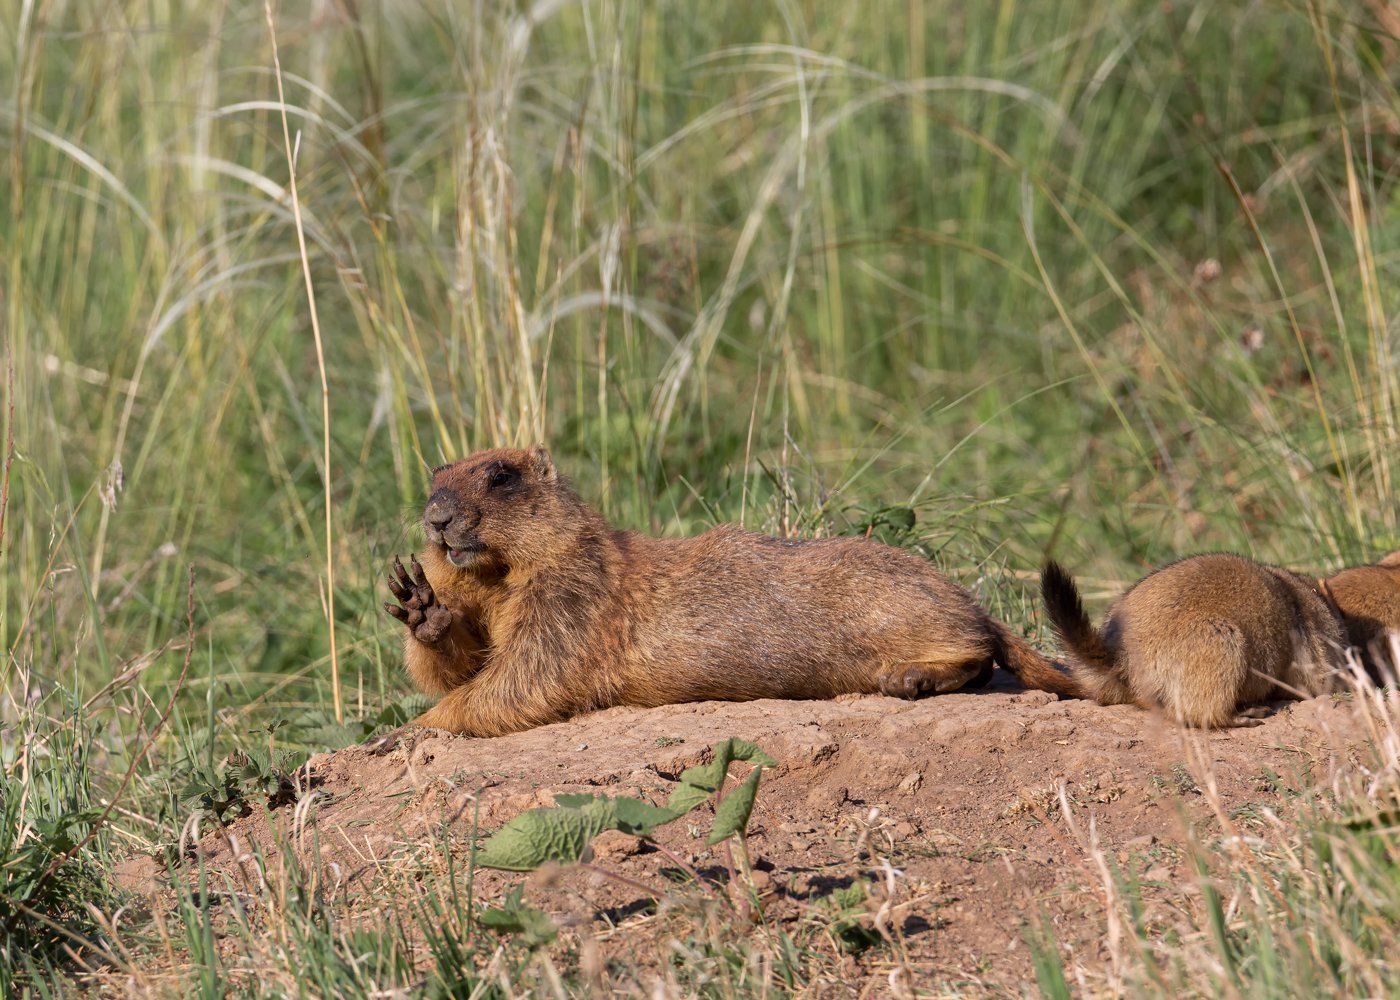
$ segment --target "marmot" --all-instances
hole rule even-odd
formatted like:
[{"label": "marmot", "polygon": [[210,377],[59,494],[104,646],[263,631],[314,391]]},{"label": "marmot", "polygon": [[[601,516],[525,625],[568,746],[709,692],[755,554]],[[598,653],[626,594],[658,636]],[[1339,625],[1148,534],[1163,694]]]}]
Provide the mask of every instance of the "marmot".
[{"label": "marmot", "polygon": [[409,674],[423,691],[443,697],[414,724],[477,736],[502,735],[614,705],[654,706],[700,700],[823,699],[846,693],[883,693],[911,698],[985,682],[995,662],[1012,671],[1024,685],[1070,696],[1079,691],[1073,680],[980,606],[973,597],[914,554],[855,537],[791,542],[723,525],[696,537],[667,541],[613,528],[568,486],[543,448],[489,450],[434,470],[423,522],[430,545],[406,570],[396,558],[389,585],[398,602],[384,608],[407,626],[406,657]]},{"label": "marmot", "polygon": [[1396,550],[1372,565],[1350,568],[1319,581],[1320,589],[1335,605],[1345,624],[1350,644],[1358,649],[1364,666],[1372,678],[1378,681],[1388,681],[1400,666],[1397,658],[1400,654],[1400,630],[1400,550]]},{"label": "marmot", "polygon": [[1315,695],[1332,689],[1338,672],[1344,665],[1345,629],[1312,580],[1280,568],[1230,554],[1204,554],[1174,562],[1146,576],[1115,602],[1100,630],[1093,627],[1070,575],[1054,561],[1046,563],[1041,577],[1042,597],[1054,630],[1069,655],[1073,675],[1087,696],[1107,705],[1132,703],[1144,708],[1160,708],[1180,723],[1201,728],[1255,725],[1264,711],[1244,707],[1267,700]]}]

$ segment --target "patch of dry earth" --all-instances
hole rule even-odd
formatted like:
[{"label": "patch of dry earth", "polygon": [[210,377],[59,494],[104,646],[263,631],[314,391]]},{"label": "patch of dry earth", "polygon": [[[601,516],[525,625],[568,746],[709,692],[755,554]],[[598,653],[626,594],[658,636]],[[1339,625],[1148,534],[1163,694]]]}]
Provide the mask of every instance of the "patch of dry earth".
[{"label": "patch of dry earth", "polygon": [[[1179,850],[1189,822],[1205,837],[1219,835],[1221,822],[1197,783],[1208,765],[1225,812],[1246,828],[1261,807],[1285,811],[1292,790],[1326,780],[1333,764],[1366,741],[1351,705],[1327,697],[1290,705],[1258,727],[1192,735],[1130,707],[1107,708],[1001,685],[909,703],[884,696],[820,702],[699,703],[646,710],[614,709],[499,739],[471,739],[426,733],[410,748],[380,759],[360,747],[318,756],[311,763],[317,793],[309,805],[246,816],[200,845],[211,866],[245,878],[252,844],[271,855],[288,842],[309,861],[318,852],[349,897],[383,892],[395,869],[442,842],[444,822],[465,846],[475,817],[484,832],[562,792],[637,794],[662,802],[682,769],[705,759],[706,748],[731,735],[755,741],[778,761],[760,788],[749,844],[769,921],[795,922],[813,913],[814,901],[873,865],[857,856],[860,835],[900,872],[894,914],[919,979],[1018,988],[1032,973],[1023,925],[1043,912],[1075,961],[1091,968],[1103,959],[1102,883],[1086,848],[1090,823],[1107,855],[1144,873],[1149,892],[1177,893],[1189,878]],[[633,954],[664,930],[638,889],[584,870],[535,881],[526,897],[578,925],[592,921],[606,952]],[[648,885],[666,885],[667,857],[615,832],[598,840],[595,864]],[[724,855],[709,853],[683,820],[661,830],[658,842],[707,874],[724,877]],[[475,887],[484,899],[496,898],[523,876],[486,871]],[[885,979],[890,951],[850,967],[852,974]],[[1074,822],[1066,823],[1056,790],[1062,782]],[[152,873],[138,866],[127,870],[134,885]]]}]

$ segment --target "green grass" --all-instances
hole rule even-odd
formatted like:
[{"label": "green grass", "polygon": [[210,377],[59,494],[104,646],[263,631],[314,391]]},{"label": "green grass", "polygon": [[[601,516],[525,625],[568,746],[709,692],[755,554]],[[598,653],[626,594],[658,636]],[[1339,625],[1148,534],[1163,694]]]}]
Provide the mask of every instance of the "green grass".
[{"label": "green grass", "polygon": [[[725,519],[784,533],[879,530],[926,552],[1003,615],[1034,627],[1027,573],[1049,552],[1091,578],[1118,582],[1188,550],[1232,549],[1301,567],[1330,567],[1400,545],[1395,474],[1400,371],[1393,328],[1400,204],[1394,173],[1400,55],[1372,6],[1336,2],[999,4],[555,4],[521,5],[284,3],[275,25],[328,392],[328,425],[297,238],[269,31],[262,4],[18,0],[0,10],[0,296],[8,368],[0,614],[5,726],[0,967],[32,953],[36,982],[77,974],[59,932],[5,907],[38,903],[80,937],[102,936],[81,901],[104,908],[113,855],[177,842],[191,776],[237,748],[303,751],[347,742],[401,709],[398,635],[378,609],[384,561],[411,548],[424,468],[481,446],[546,440],[584,493],[622,525],[679,535]],[[106,824],[91,827],[173,696],[174,710]],[[196,569],[194,648],[186,650],[186,567]],[[94,836],[27,895],[38,872],[91,832]],[[317,955],[354,951],[326,929]],[[327,615],[328,561],[334,577],[334,647]]]}]

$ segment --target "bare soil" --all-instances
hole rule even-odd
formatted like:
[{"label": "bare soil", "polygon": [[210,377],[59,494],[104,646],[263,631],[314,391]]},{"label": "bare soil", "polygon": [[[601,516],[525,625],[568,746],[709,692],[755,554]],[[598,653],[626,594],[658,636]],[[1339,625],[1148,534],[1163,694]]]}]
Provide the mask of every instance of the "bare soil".
[{"label": "bare soil", "polygon": [[[313,758],[314,794],[307,803],[247,815],[200,843],[209,865],[246,879],[254,846],[272,858],[289,845],[307,862],[319,857],[345,896],[393,906],[396,893],[411,892],[416,879],[393,876],[448,849],[464,858],[474,822],[483,834],[561,792],[636,794],[663,802],[683,768],[705,760],[708,747],[731,735],[756,742],[779,762],[763,779],[748,839],[762,919],[755,933],[812,926],[831,891],[863,877],[878,885],[866,924],[887,901],[881,924],[895,941],[852,956],[833,945],[839,980],[883,989],[891,971],[902,965],[921,985],[1020,994],[1033,977],[1026,927],[1048,921],[1070,969],[1093,970],[1105,962],[1104,880],[1096,860],[1139,875],[1146,896],[1189,900],[1195,876],[1182,851],[1189,837],[1203,842],[1250,829],[1268,811],[1286,815],[1300,788],[1325,786],[1335,765],[1366,743],[1365,729],[1348,701],[1329,697],[1289,704],[1255,728],[1191,734],[1132,707],[1107,707],[1014,689],[1001,680],[984,690],[910,701],[868,696],[824,702],[699,703],[647,710],[614,709],[499,739],[471,739],[430,732],[384,758],[357,747]],[[703,844],[709,817],[699,812],[659,831],[660,851],[615,832],[599,838],[591,867],[539,876],[479,872],[474,887],[480,899],[493,900],[527,877],[526,900],[555,914],[571,935],[590,937],[606,956],[639,960],[675,929],[641,886],[669,894],[675,854],[723,892],[732,858]],[[887,899],[884,860],[894,872],[894,896]]]}]

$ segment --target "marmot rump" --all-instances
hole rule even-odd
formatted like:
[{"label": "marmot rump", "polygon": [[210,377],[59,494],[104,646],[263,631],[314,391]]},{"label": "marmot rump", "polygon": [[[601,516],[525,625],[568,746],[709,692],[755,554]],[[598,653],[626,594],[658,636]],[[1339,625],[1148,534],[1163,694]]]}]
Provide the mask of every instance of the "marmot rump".
[{"label": "marmot rump", "polygon": [[1053,627],[1068,654],[1074,676],[1087,696],[1107,705],[1128,703],[1164,710],[1171,718],[1192,727],[1223,727],[1255,724],[1260,711],[1245,707],[1266,700],[1315,695],[1331,689],[1344,662],[1345,630],[1312,581],[1289,571],[1225,553],[1191,556],[1147,575],[1115,602],[1102,628],[1093,628],[1070,574],[1052,561],[1042,570],[1042,597]]},{"label": "marmot rump", "polygon": [[1025,685],[1067,695],[1079,692],[1075,681],[979,606],[972,596],[913,554],[855,537],[788,542],[724,525],[692,538],[665,540],[614,529],[572,491],[543,450],[490,450],[435,470],[423,520],[429,543],[420,563],[391,570],[389,586],[400,603],[384,607],[407,626],[406,665],[417,686],[443,698],[415,724],[481,737],[509,733],[614,705],[654,706],[700,700],[823,699],[844,693],[885,693],[911,698],[985,682],[995,662],[1012,671]]}]

